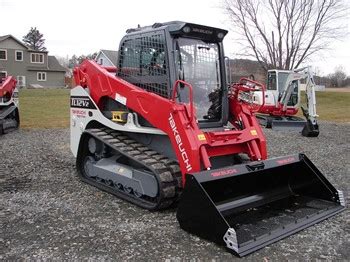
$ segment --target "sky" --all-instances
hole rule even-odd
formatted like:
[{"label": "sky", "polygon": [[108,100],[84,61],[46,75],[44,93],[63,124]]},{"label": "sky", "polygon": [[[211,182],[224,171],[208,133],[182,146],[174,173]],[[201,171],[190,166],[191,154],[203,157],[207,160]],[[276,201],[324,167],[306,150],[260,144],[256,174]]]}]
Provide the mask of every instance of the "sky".
[{"label": "sky", "polygon": [[[126,29],[137,27],[138,23],[142,26],[149,25],[159,22],[178,20],[227,29],[231,27],[227,17],[220,6],[221,0],[153,0],[149,1],[135,0],[84,0],[0,0],[0,35],[11,34],[20,40],[32,27],[36,27],[44,35],[45,43],[50,55],[65,56],[88,54],[104,49],[117,50],[121,39],[125,34]],[[316,68],[320,76],[332,73],[337,66],[342,66],[346,74],[350,76],[350,33],[341,41],[334,42],[328,51],[316,56],[308,63]],[[239,46],[233,40],[233,33],[229,32],[224,41],[226,55],[235,59],[235,53],[239,52]],[[348,21],[348,32],[350,32],[350,21]]]}]

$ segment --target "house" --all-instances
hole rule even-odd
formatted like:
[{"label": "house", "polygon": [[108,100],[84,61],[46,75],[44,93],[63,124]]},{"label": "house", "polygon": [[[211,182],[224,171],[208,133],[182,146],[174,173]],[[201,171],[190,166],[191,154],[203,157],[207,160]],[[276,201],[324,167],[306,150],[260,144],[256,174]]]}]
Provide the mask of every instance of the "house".
[{"label": "house", "polygon": [[55,56],[48,56],[48,51],[40,51],[34,50],[28,47],[22,42],[11,35],[6,35],[4,36],[0,36],[0,77],[11,75],[17,77],[18,87],[63,87],[64,85],[65,68],[60,65]]},{"label": "house", "polygon": [[117,51],[107,50],[100,50],[95,59],[96,62],[101,65],[106,66],[112,66],[116,67],[117,63],[117,59],[118,53]]}]

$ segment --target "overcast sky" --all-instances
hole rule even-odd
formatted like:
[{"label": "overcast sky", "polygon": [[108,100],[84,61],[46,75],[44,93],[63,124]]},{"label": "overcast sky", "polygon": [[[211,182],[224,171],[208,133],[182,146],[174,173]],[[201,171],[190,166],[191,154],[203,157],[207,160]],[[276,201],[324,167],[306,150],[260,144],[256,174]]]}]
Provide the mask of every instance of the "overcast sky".
[{"label": "overcast sky", "polygon": [[[220,0],[152,0],[148,1],[136,0],[48,0],[0,0],[0,35],[11,34],[21,40],[31,27],[37,27],[46,40],[46,47],[51,55],[68,56],[92,53],[101,49],[117,50],[120,40],[125,33],[126,29],[135,27],[139,24],[142,26],[165,21],[179,20],[207,25],[227,29],[231,28],[220,6]],[[350,35],[345,40],[333,44],[330,51],[314,58],[311,65],[318,67],[321,74],[333,73],[335,66],[342,65],[349,76],[350,74]],[[224,43],[226,55],[235,58],[234,53],[238,52],[239,47],[232,40],[232,33],[228,33]]]}]

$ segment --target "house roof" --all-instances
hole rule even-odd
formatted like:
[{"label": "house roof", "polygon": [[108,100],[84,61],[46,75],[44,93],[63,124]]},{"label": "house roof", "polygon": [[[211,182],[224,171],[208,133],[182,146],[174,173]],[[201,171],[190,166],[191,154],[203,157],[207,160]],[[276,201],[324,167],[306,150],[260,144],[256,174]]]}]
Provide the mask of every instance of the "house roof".
[{"label": "house roof", "polygon": [[48,66],[31,66],[27,67],[27,70],[30,71],[36,71],[53,72],[66,72],[66,69],[62,66],[59,63],[55,56],[48,56]]},{"label": "house roof", "polygon": [[101,51],[99,52],[101,52],[115,65],[117,65],[117,59],[118,53],[117,51],[109,50],[105,50],[101,49]]},{"label": "house roof", "polygon": [[28,52],[37,53],[48,53],[48,51],[44,51],[40,50],[29,49]]},{"label": "house roof", "polygon": [[66,72],[66,69],[61,65],[59,63],[56,57],[54,56],[48,56],[48,66],[51,71],[64,72]]}]

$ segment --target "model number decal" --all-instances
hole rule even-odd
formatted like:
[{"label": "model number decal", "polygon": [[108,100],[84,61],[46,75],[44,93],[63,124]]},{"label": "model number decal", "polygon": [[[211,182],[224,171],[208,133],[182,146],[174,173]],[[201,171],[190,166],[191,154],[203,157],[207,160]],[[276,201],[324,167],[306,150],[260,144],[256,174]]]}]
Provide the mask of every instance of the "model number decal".
[{"label": "model number decal", "polygon": [[72,96],[71,99],[71,107],[78,108],[92,109],[96,109],[96,108],[92,101],[88,97],[84,97]]},{"label": "model number decal", "polygon": [[182,140],[177,129],[176,124],[171,113],[170,112],[169,120],[168,118],[170,126],[173,132],[174,137],[178,147],[179,152],[180,151],[182,159],[186,167],[187,172],[188,171],[192,170],[192,167],[189,161],[188,155],[184,147],[183,146]]}]

